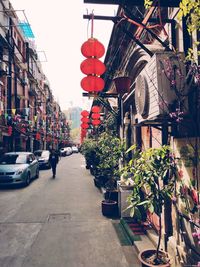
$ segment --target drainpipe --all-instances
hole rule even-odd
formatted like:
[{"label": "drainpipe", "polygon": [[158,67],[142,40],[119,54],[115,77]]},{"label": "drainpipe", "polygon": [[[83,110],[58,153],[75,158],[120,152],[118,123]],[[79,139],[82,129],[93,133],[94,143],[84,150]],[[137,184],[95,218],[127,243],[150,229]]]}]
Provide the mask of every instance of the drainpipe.
[{"label": "drainpipe", "polygon": [[[17,113],[17,107],[18,109],[17,104],[17,71],[16,67],[15,62],[13,62],[14,68],[14,107],[16,110]],[[13,138],[13,144],[14,142],[13,147],[16,152],[17,147],[16,149],[16,140],[17,139]],[[20,138],[20,149],[21,147],[21,136]],[[14,136],[15,136],[14,130],[13,132]],[[16,135],[18,136],[18,134],[16,131]]]},{"label": "drainpipe", "polygon": [[[8,56],[8,68],[7,85],[7,113],[10,118],[12,113],[11,111],[12,107],[12,65],[14,53],[13,41],[12,36],[12,21],[10,17],[9,21],[9,25],[10,25],[8,32],[8,36],[7,34],[8,41],[7,39],[9,45]],[[9,139],[9,146],[8,151],[13,151],[13,138],[12,134]]]},{"label": "drainpipe", "polygon": [[[172,203],[170,198],[166,198],[168,199],[165,199],[164,208],[164,222],[165,228],[164,239],[164,243],[165,249],[167,252],[167,244],[169,237],[173,235],[172,215]],[[168,145],[168,123],[166,122],[167,123],[163,123],[162,128],[162,145]],[[164,184],[167,184],[168,182],[168,177],[169,173],[168,175],[167,173],[166,178],[164,181]]]},{"label": "drainpipe", "polygon": [[140,124],[138,124],[138,119],[135,119],[135,126],[136,124],[135,129],[135,142],[137,149],[141,151],[142,149],[142,129]]}]

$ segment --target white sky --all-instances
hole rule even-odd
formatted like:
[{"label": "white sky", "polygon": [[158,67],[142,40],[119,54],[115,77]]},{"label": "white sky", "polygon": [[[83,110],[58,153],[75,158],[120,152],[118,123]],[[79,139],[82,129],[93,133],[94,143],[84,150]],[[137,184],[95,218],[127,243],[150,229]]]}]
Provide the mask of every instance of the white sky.
[{"label": "white sky", "polygon": [[[82,0],[75,0],[71,1],[61,0],[56,1],[42,0],[10,0],[14,8],[18,10],[24,10],[35,36],[35,41],[38,51],[44,50],[47,57],[47,62],[42,63],[43,70],[49,81],[53,94],[63,110],[71,106],[79,106],[83,108],[87,108],[88,102],[88,97],[82,97],[83,90],[80,86],[80,82],[84,75],[80,70],[80,64],[85,59],[80,52],[80,46],[91,36],[91,24],[88,25],[88,20],[83,19],[83,14],[89,14],[93,11],[95,15],[109,15],[114,16],[117,10],[117,6],[105,5],[98,5],[84,4]],[[113,25],[113,22],[109,21],[102,21],[94,20],[94,37],[98,39],[107,48],[108,43]],[[19,18],[23,12],[18,11]]]}]

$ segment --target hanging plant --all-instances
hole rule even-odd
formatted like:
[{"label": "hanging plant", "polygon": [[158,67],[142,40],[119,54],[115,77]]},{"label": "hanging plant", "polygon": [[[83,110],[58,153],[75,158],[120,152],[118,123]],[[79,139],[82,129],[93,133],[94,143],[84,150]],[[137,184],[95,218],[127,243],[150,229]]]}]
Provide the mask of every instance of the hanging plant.
[{"label": "hanging plant", "polygon": [[122,70],[118,70],[120,71],[115,71],[114,77],[113,78],[113,82],[114,82],[117,93],[122,95],[126,93],[129,93],[130,91],[131,79],[126,71]]}]

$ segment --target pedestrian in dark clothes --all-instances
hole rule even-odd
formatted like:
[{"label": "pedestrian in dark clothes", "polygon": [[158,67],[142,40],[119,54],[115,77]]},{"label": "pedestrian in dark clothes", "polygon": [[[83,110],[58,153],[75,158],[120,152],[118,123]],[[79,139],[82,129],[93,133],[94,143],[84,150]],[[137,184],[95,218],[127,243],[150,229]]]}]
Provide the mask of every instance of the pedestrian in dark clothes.
[{"label": "pedestrian in dark clothes", "polygon": [[51,165],[53,177],[54,179],[56,175],[56,169],[59,159],[59,157],[55,150],[56,149],[52,149],[51,151],[49,160]]}]

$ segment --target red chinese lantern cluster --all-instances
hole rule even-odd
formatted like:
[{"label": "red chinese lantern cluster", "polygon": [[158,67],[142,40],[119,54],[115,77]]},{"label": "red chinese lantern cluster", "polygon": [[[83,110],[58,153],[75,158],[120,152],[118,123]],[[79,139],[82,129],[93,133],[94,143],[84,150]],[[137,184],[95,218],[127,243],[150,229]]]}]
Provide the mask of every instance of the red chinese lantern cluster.
[{"label": "red chinese lantern cluster", "polygon": [[98,106],[93,106],[91,110],[92,112],[92,116],[91,114],[92,120],[92,125],[96,127],[100,125],[101,121],[100,120],[100,109],[102,109]]},{"label": "red chinese lantern cluster", "polygon": [[84,57],[86,57],[86,59],[81,63],[80,68],[83,73],[87,75],[87,76],[82,79],[81,82],[81,86],[85,91],[94,93],[99,92],[103,90],[105,84],[104,80],[100,77],[99,76],[103,74],[105,72],[106,68],[104,64],[98,59],[103,56],[105,52],[105,49],[103,45],[97,39],[93,38],[89,38],[81,47],[81,52]]},{"label": "red chinese lantern cluster", "polygon": [[81,125],[81,144],[84,138],[85,138],[87,133],[87,129],[89,128],[89,112],[85,110],[84,109],[81,113],[82,116],[81,121],[82,122]]}]

